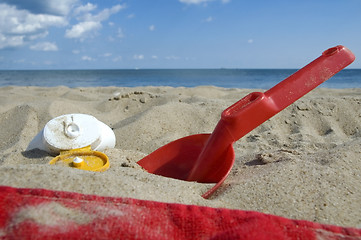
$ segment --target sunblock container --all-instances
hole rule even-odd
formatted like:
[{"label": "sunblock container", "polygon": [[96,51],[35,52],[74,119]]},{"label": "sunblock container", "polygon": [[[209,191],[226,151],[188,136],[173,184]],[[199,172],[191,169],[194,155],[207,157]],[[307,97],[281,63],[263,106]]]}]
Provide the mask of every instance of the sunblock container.
[{"label": "sunblock container", "polygon": [[75,113],[77,114],[72,114],[62,115],[52,119],[45,126],[30,143],[27,150],[29,150],[37,148],[45,151],[53,155],[56,155],[63,151],[82,148],[90,146],[92,150],[101,151],[108,148],[114,148],[116,141],[115,134],[111,128],[91,115]]},{"label": "sunblock container", "polygon": [[81,170],[101,172],[106,171],[109,167],[109,157],[100,151],[110,148],[114,148],[116,140],[115,135],[111,128],[91,115],[81,114],[67,114],[55,118],[49,121],[42,130],[34,138],[30,143],[27,150],[36,149],[43,150],[53,155],[58,155],[49,162],[49,164],[75,168]]}]

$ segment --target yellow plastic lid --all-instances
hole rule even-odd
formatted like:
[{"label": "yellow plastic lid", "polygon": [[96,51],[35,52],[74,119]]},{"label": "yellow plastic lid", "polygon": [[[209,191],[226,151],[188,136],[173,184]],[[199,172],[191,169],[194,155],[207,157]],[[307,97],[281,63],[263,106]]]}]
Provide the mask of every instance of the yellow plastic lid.
[{"label": "yellow plastic lid", "polygon": [[90,146],[82,148],[74,149],[66,151],[61,151],[59,155],[51,160],[48,164],[55,164],[89,171],[95,171],[102,172],[108,169],[110,165],[109,166],[109,161],[108,156],[101,152],[97,151],[93,151]]}]

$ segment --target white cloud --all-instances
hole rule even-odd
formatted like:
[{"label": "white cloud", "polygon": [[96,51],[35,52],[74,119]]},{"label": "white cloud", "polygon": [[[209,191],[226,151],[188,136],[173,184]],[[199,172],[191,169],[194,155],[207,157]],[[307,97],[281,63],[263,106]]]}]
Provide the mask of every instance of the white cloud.
[{"label": "white cloud", "polygon": [[0,31],[13,34],[24,34],[39,33],[40,31],[44,31],[47,27],[52,26],[63,26],[67,24],[67,23],[64,17],[50,15],[44,14],[33,14],[25,10],[17,10],[14,6],[10,6],[6,4],[0,4]]},{"label": "white cloud", "polygon": [[56,44],[55,43],[47,42],[41,42],[36,44],[35,44],[31,46],[30,47],[31,50],[42,51],[58,51],[58,48]]},{"label": "white cloud", "polygon": [[46,14],[50,15],[63,16],[67,15],[79,0],[60,0],[62,1],[56,0],[22,0],[2,0],[2,2],[4,2],[10,5],[14,6],[18,9],[22,9],[34,14]]},{"label": "white cloud", "polygon": [[121,10],[125,8],[125,5],[122,5],[118,4],[109,9],[110,8],[106,8],[99,12],[98,14],[94,15],[88,12],[80,16],[78,16],[78,20],[83,21],[94,21],[101,22],[106,20],[112,15],[117,13]]},{"label": "white cloud", "polygon": [[92,4],[88,4],[77,8],[74,12],[80,14],[77,18],[80,22],[72,26],[71,28],[66,30],[65,37],[68,38],[79,38],[82,42],[85,38],[94,36],[101,27],[102,29],[102,22],[108,19],[111,15],[115,14],[121,10],[125,8],[125,4],[121,5],[120,4],[116,5],[111,8],[107,8],[94,15],[89,12],[96,9],[96,6]]},{"label": "white cloud", "polygon": [[[45,4],[46,8],[49,12],[49,14],[54,14],[67,15],[73,7],[78,1],[79,0],[61,0],[63,1],[55,0],[48,0],[46,1],[42,0],[36,0],[42,4]],[[32,2],[35,0],[31,1]]]},{"label": "white cloud", "polygon": [[[193,4],[198,5],[202,3],[206,3],[205,4],[209,2],[213,1],[215,0],[179,0],[179,2],[184,3],[189,5]],[[230,2],[230,0],[221,0],[221,2],[225,4]]]},{"label": "white cloud", "polygon": [[[30,43],[35,40],[44,38],[49,35],[50,28],[55,27],[63,27],[68,26],[70,20],[75,19],[79,21],[73,25],[68,27],[65,31],[65,37],[70,38],[84,40],[85,38],[95,36],[102,27],[102,23],[112,15],[117,13],[127,6],[124,4],[118,4],[112,7],[98,10],[96,5],[91,3],[80,5],[81,0],[21,0],[0,0],[0,49],[9,48],[22,47]],[[34,50],[39,49],[56,49],[55,47],[45,46],[39,46],[32,44],[29,48]]]},{"label": "white cloud", "polygon": [[189,4],[198,4],[205,3],[213,0],[178,0],[182,3]]},{"label": "white cloud", "polygon": [[71,52],[74,54],[79,54],[80,52],[80,50],[76,49],[75,49]]},{"label": "white cloud", "polygon": [[168,60],[179,60],[180,58],[176,56],[172,55],[170,56],[166,56],[165,59]]},{"label": "white cloud", "polygon": [[90,36],[94,32],[102,27],[101,23],[97,22],[93,22],[91,21],[89,22],[81,22],[75,25],[70,29],[66,30],[65,37],[70,38],[80,38],[80,40],[84,40],[85,38]]},{"label": "white cloud", "polygon": [[118,28],[117,35],[118,38],[124,38],[124,34],[122,30],[122,28]]},{"label": "white cloud", "polygon": [[91,3],[87,3],[86,5],[82,5],[74,9],[74,14],[77,15],[78,15],[84,12],[89,12],[96,9],[97,7],[97,6]]},{"label": "white cloud", "polygon": [[3,34],[0,33],[0,49],[8,47],[15,47],[22,46],[24,43],[24,36],[7,36]]},{"label": "white cloud", "polygon": [[150,31],[154,31],[155,29],[155,25],[150,25],[149,28]]},{"label": "white cloud", "polygon": [[213,19],[210,15],[209,17],[203,20],[203,22],[212,22],[213,20]]},{"label": "white cloud", "polygon": [[112,53],[105,53],[101,55],[104,57],[108,57],[112,56]]},{"label": "white cloud", "polygon": [[133,57],[134,60],[143,60],[144,59],[144,55],[142,54],[138,54],[140,55],[135,54]]},{"label": "white cloud", "polygon": [[150,58],[154,59],[158,59],[158,56],[156,55],[154,55]]},{"label": "white cloud", "polygon": [[32,34],[28,36],[28,39],[31,41],[41,38],[45,38],[49,33],[48,31],[43,31],[45,32],[42,32],[38,34]]},{"label": "white cloud", "polygon": [[17,59],[19,60],[15,60],[12,62],[17,63],[22,63],[26,62],[25,59]]},{"label": "white cloud", "polygon": [[0,4],[0,48],[15,47],[22,46],[28,42],[36,39],[45,37],[48,33],[47,29],[50,27],[57,26],[57,27],[64,26],[67,24],[65,17],[61,16],[57,16],[46,14],[33,14],[26,10],[18,10],[15,6],[11,6],[6,4]]},{"label": "white cloud", "polygon": [[86,55],[84,57],[83,55],[81,59],[84,61],[92,61],[96,60],[94,59],[93,58]]},{"label": "white cloud", "polygon": [[255,41],[253,39],[249,39],[248,42],[250,44],[251,44]]},{"label": "white cloud", "polygon": [[122,60],[122,56],[116,56],[118,57],[114,57],[112,60],[113,62],[117,62]]}]

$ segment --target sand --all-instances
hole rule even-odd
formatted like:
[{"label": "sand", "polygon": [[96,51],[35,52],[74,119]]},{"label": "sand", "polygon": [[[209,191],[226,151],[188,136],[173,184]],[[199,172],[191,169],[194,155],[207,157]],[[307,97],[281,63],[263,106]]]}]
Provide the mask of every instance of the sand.
[{"label": "sand", "polygon": [[[136,162],[159,147],[179,138],[194,134],[212,132],[223,110],[247,94],[256,90],[244,89],[227,89],[207,86],[192,88],[150,87],[126,88],[113,87],[99,88],[75,88],[5,87],[0,89],[0,185],[31,188],[41,188],[107,196],[124,197],[169,202],[258,211],[296,219],[303,219],[322,223],[361,228],[361,89],[316,89],[250,133],[234,144],[236,159],[231,173],[220,189],[209,199],[203,199],[201,195],[214,185],[182,181],[149,174],[139,167]],[[38,150],[26,151],[28,144],[50,119],[68,113],[83,113],[92,115],[113,128],[117,139],[116,148],[103,151],[109,156],[111,167],[103,173],[85,171],[47,164],[53,157],[45,152]]]}]

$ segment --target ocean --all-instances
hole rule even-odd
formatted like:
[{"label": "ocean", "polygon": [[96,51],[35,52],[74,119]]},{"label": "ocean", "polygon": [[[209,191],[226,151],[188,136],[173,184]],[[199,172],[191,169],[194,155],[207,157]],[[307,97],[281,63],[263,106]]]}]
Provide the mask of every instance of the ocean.
[{"label": "ocean", "polygon": [[[9,86],[40,86],[44,87],[67,86],[72,88],[79,87],[117,86],[122,87],[149,86],[193,87],[205,85],[209,85],[227,88],[247,88],[268,89],[292,74],[298,69],[147,69],[141,69],[139,70],[0,70],[0,87]],[[330,88],[361,88],[361,69],[345,69],[340,72],[324,83],[319,87]]]}]

